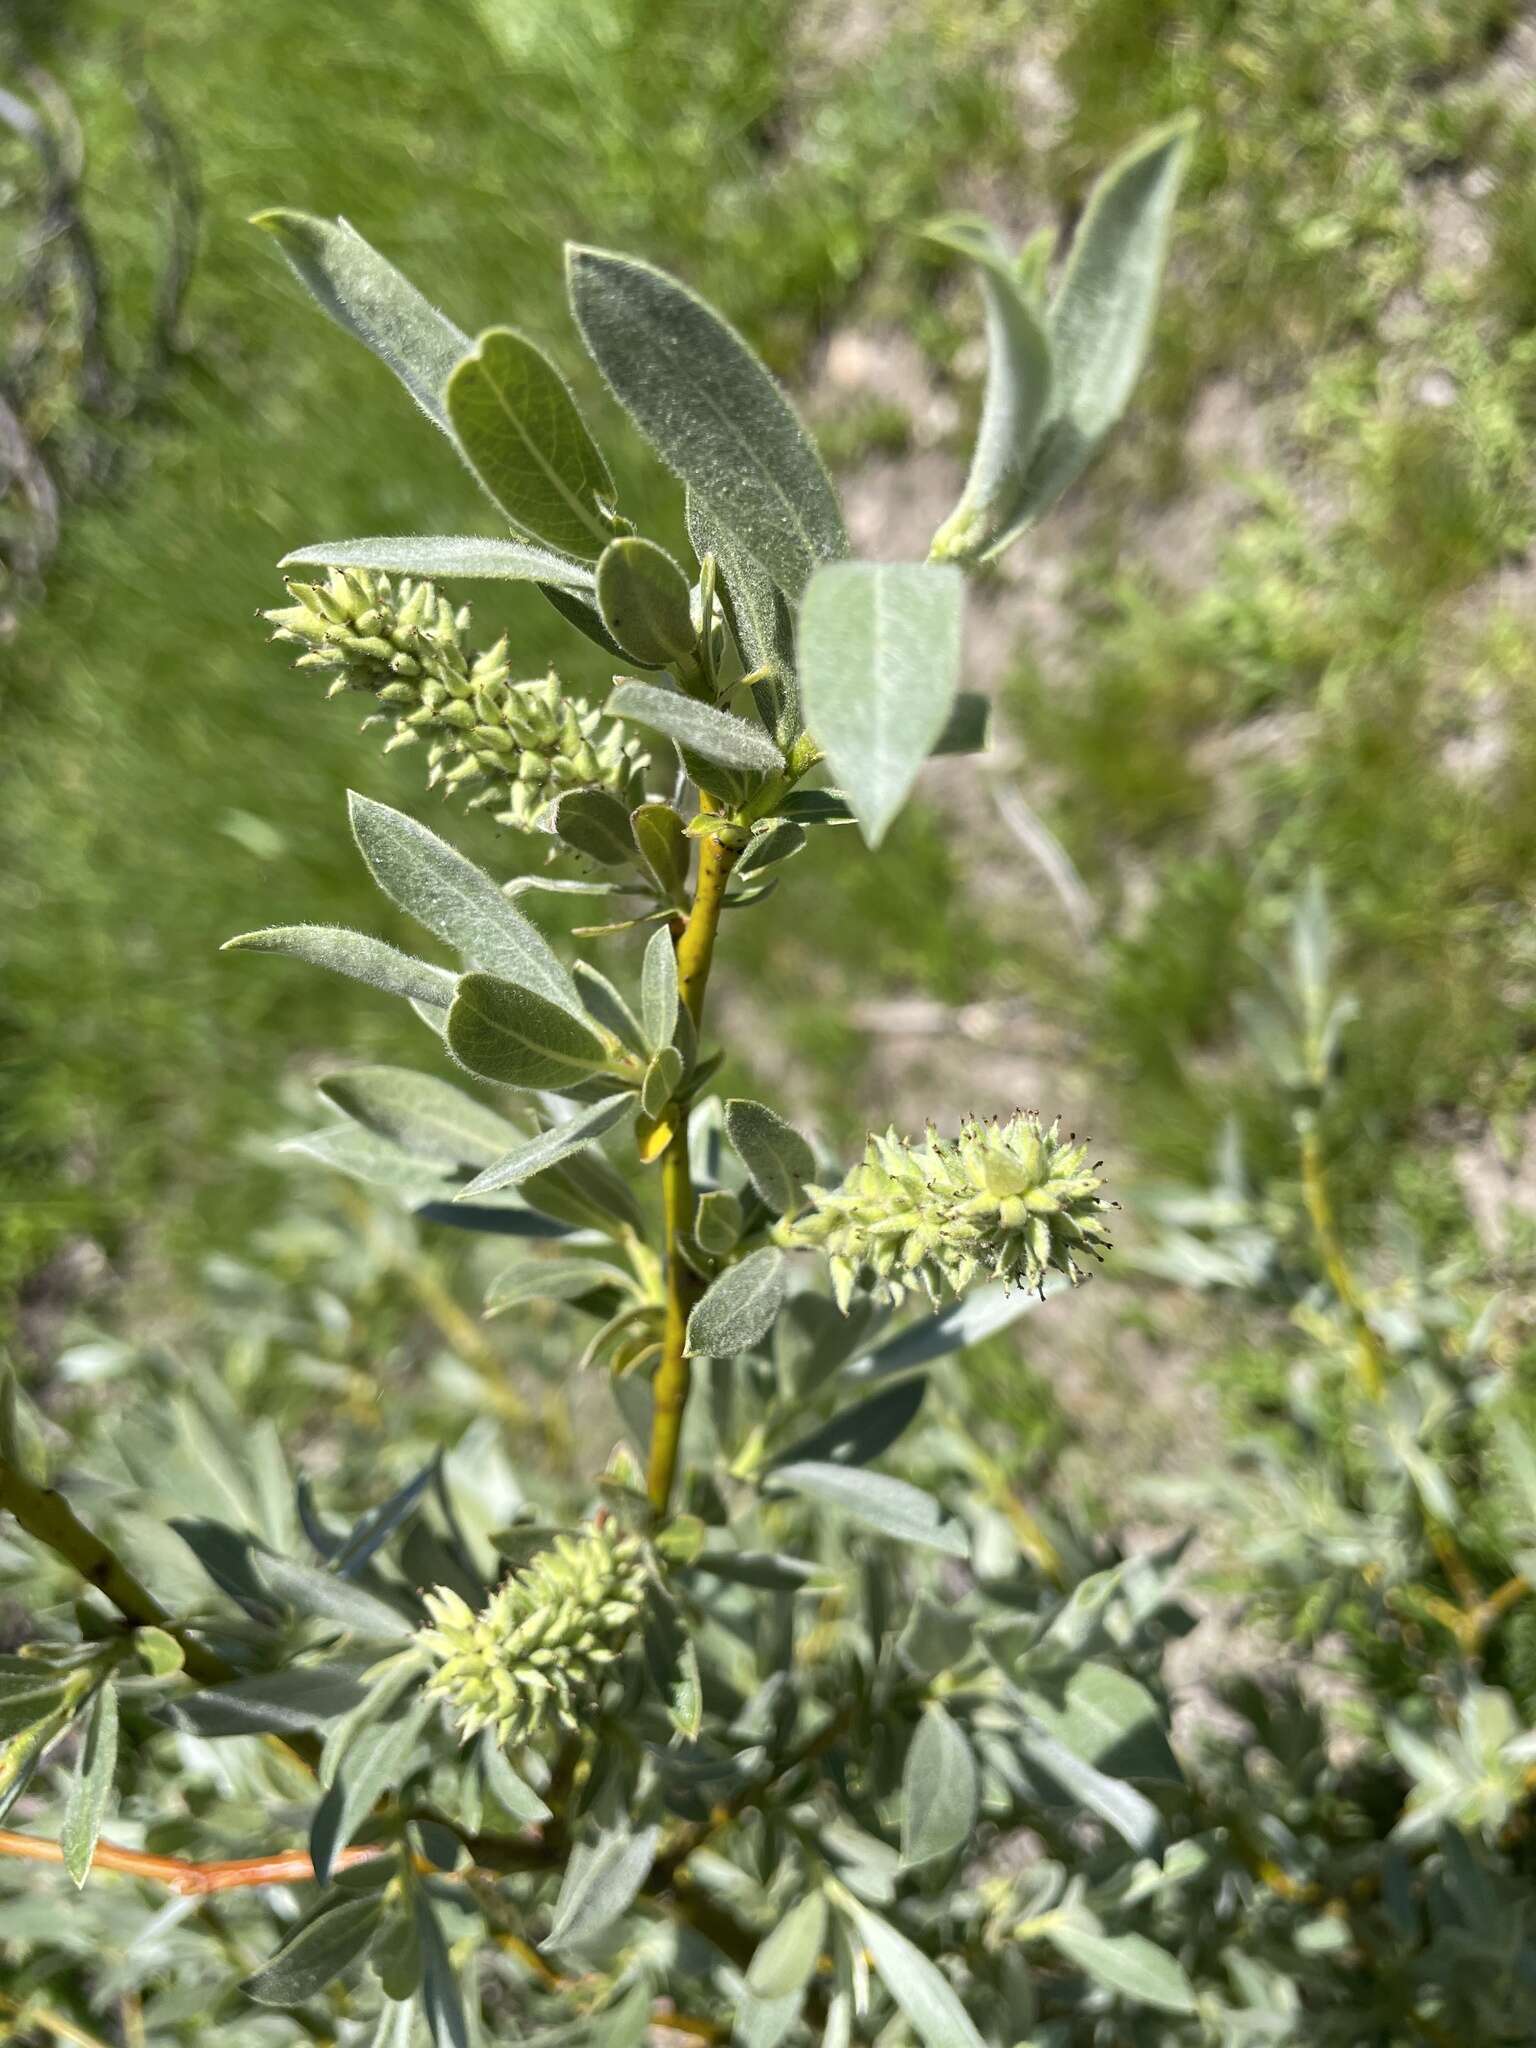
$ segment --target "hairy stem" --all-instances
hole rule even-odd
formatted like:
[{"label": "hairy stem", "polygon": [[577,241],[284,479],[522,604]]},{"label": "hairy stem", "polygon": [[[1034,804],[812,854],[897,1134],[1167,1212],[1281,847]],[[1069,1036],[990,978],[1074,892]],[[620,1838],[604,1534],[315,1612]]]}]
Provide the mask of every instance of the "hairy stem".
[{"label": "hairy stem", "polygon": [[[693,1195],[689,1157],[689,1117],[685,1110],[662,1156],[664,1249],[666,1304],[662,1357],[653,1383],[654,1415],[646,1484],[653,1507],[664,1516],[670,1503],[692,1373],[685,1349],[688,1318],[703,1288],[698,1276],[682,1255],[679,1241],[692,1229]],[[698,1033],[702,1028],[704,1000],[726,889],[738,851],[714,836],[703,842],[693,906],[675,942],[680,997]]]}]

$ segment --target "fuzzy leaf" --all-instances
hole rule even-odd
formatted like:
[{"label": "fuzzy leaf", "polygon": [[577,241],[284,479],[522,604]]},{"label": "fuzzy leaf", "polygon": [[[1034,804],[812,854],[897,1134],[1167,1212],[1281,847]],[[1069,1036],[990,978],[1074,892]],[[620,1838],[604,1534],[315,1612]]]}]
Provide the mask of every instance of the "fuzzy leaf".
[{"label": "fuzzy leaf", "polygon": [[618,1826],[603,1833],[595,1845],[578,1847],[567,1866],[546,1944],[558,1950],[579,1946],[597,1936],[625,1912],[635,1899],[653,1861],[659,1830],[651,1825],[632,1834]]},{"label": "fuzzy leaf", "polygon": [[1143,361],[1155,311],[1173,208],[1188,152],[1193,125],[1184,117],[1142,138],[1104,173],[1093,189],[1074,238],[1070,255],[1048,322],[1056,375],[1053,415],[1039,438],[1014,525],[987,551],[994,556],[1008,546],[1078,477],[1127,403]]},{"label": "fuzzy leaf", "polygon": [[782,1215],[800,1206],[804,1183],[815,1175],[815,1160],[810,1146],[803,1136],[767,1106],[743,1097],[727,1101],[724,1114],[726,1134],[745,1167],[755,1190],[772,1211]]},{"label": "fuzzy leaf", "polygon": [[648,1063],[640,1091],[643,1111],[654,1122],[675,1098],[683,1074],[682,1056],[675,1046],[667,1045],[659,1049]]},{"label": "fuzzy leaf", "polygon": [[402,909],[480,969],[505,978],[579,1018],[583,1008],[570,975],[536,927],[517,910],[488,876],[417,820],[353,792],[349,794],[349,812],[358,847],[377,885]]},{"label": "fuzzy leaf", "polygon": [[846,1514],[883,1534],[964,1559],[970,1555],[969,1539],[961,1523],[946,1516],[939,1502],[922,1490],[889,1475],[833,1463],[807,1461],[775,1467],[765,1483],[771,1492],[787,1491]]},{"label": "fuzzy leaf", "polygon": [[925,2048],[984,2048],[983,2041],[950,1983],[937,1966],[891,1924],[858,1901],[850,1898],[846,1908],[881,1980]]},{"label": "fuzzy leaf", "polygon": [[[1030,1290],[997,1283],[973,1291],[962,1301],[952,1303],[903,1330],[845,1368],[845,1378],[851,1381],[868,1381],[897,1376],[948,1354],[966,1349],[1003,1330],[1039,1304],[1040,1295]],[[1047,1299],[1070,1284],[1063,1276],[1048,1275],[1043,1292]]]},{"label": "fuzzy leaf", "polygon": [[457,979],[449,970],[414,959],[382,941],[343,927],[299,925],[262,929],[227,940],[221,950],[275,953],[329,969],[386,992],[442,1010],[451,1003]]},{"label": "fuzzy leaf", "polygon": [[109,1678],[98,1687],[92,1699],[68,1791],[60,1835],[64,1866],[77,1889],[84,1887],[113,1787],[118,1745],[118,1707],[116,1686]]},{"label": "fuzzy leaf", "polygon": [[1170,1953],[1138,1933],[1107,1936],[1081,1929],[1064,1920],[1050,1924],[1049,1938],[1066,1957],[1107,1988],[1136,2003],[1171,2013],[1192,2014],[1198,2010],[1193,1988],[1183,1966]]},{"label": "fuzzy leaf", "polygon": [[827,1907],[823,1892],[812,1891],[794,1905],[757,1947],[746,1974],[747,1988],[759,1999],[780,1999],[796,1993],[808,1982],[817,1965],[826,1935]]},{"label": "fuzzy leaf", "polygon": [[918,1865],[961,1849],[969,1840],[978,1812],[978,1775],[970,1743],[958,1725],[937,1703],[926,1708],[905,1759],[902,1794],[902,1858],[907,1865]]},{"label": "fuzzy leaf", "polygon": [[641,985],[642,1022],[648,1045],[656,1051],[671,1046],[678,1022],[679,992],[675,951],[670,932],[662,925],[652,936],[648,943],[642,966]]},{"label": "fuzzy leaf", "polygon": [[1031,457],[1050,408],[1054,374],[1050,341],[1042,321],[999,240],[986,222],[970,217],[957,217],[931,226],[927,237],[970,258],[977,265],[986,307],[988,366],[981,418],[968,478],[959,503],[934,536],[930,557],[933,561],[975,561],[1014,526],[1026,498]]},{"label": "fuzzy leaf", "polygon": [[590,559],[600,552],[612,531],[599,510],[599,501],[613,501],[613,480],[558,370],[532,342],[515,330],[498,328],[480,335],[471,353],[453,369],[445,391],[448,416],[472,471],[513,527],[562,552]]},{"label": "fuzzy leaf", "polygon": [[312,1819],[309,1847],[318,1883],[327,1885],[337,1856],[349,1845],[356,1831],[381,1797],[397,1788],[408,1772],[420,1737],[436,1709],[433,1699],[418,1695],[393,1718],[366,1723],[352,1738]]},{"label": "fuzzy leaf", "polygon": [[821,1463],[864,1466],[888,1450],[915,1420],[926,1393],[926,1379],[912,1379],[852,1406],[800,1439],[773,1461],[777,1464]]},{"label": "fuzzy leaf", "polygon": [[688,1355],[730,1356],[755,1346],[770,1330],[782,1304],[785,1282],[785,1259],[777,1249],[768,1246],[725,1268],[711,1284],[689,1316],[686,1348]]},{"label": "fuzzy leaf", "polygon": [[340,1899],[303,1923],[268,1962],[245,1980],[241,1988],[252,1998],[270,2007],[300,2005],[338,1977],[366,1949],[383,1910],[380,1896]]},{"label": "fuzzy leaf", "polygon": [[261,1733],[291,1734],[316,1729],[356,1708],[364,1694],[357,1670],[349,1665],[296,1666],[234,1680],[183,1696],[160,1709],[160,1717],[187,1727],[205,1739]]},{"label": "fuzzy leaf", "polygon": [[376,536],[313,544],[291,551],[277,566],[316,564],[329,567],[360,568],[433,580],[444,579],[528,581],[586,593],[593,588],[592,570],[587,565],[521,541],[473,536]]},{"label": "fuzzy leaf", "polygon": [[644,262],[596,249],[572,246],[566,251],[570,299],[584,342],[612,390],[661,457],[699,499],[714,522],[761,565],[790,598],[797,596],[817,563],[845,555],[847,542],[835,495],[819,456],[772,377],[737,332],[680,282]]},{"label": "fuzzy leaf", "polygon": [[593,787],[570,790],[558,799],[549,815],[554,832],[568,847],[603,865],[626,867],[634,865],[635,851],[628,813],[622,802],[607,789]]},{"label": "fuzzy leaf", "polygon": [[469,1071],[494,1082],[526,1089],[562,1088],[582,1082],[607,1064],[609,1055],[602,1041],[576,1016],[533,990],[487,974],[469,974],[462,977],[448,1015],[447,1040],[453,1054]]},{"label": "fuzzy leaf", "polygon": [[384,361],[434,423],[452,437],[442,395],[453,368],[470,346],[468,338],[343,219],[327,220],[289,209],[273,209],[255,216],[253,224],[274,236],[291,266],[325,312]]},{"label": "fuzzy leaf", "polygon": [[656,685],[621,680],[609,695],[605,708],[609,715],[648,726],[705,759],[727,767],[764,774],[780,773],[784,765],[780,752],[768,735],[740,718]]},{"label": "fuzzy leaf", "polygon": [[430,1894],[420,1885],[415,1892],[417,1930],[422,1956],[422,1980],[419,2002],[434,2048],[471,2048],[468,2021],[457,1977]]},{"label": "fuzzy leaf", "polygon": [[756,559],[730,539],[690,489],[687,498],[687,525],[696,556],[715,555],[717,567],[717,587],[746,672],[766,671],[776,700],[773,730],[781,745],[788,747],[801,729],[794,645],[794,620],[784,593]]},{"label": "fuzzy leaf", "polygon": [[487,1317],[530,1300],[575,1301],[590,1294],[617,1289],[628,1298],[632,1293],[632,1281],[620,1269],[599,1260],[572,1258],[531,1258],[504,1269],[490,1284],[484,1304]]},{"label": "fuzzy leaf", "polygon": [[1102,1820],[1140,1853],[1152,1854],[1162,1839],[1162,1819],[1155,1805],[1130,1784],[1102,1772],[1069,1749],[1032,1716],[1022,1717],[1018,1740],[1020,1749],[1029,1763],[1044,1772],[1069,1798]]},{"label": "fuzzy leaf", "polygon": [[698,642],[691,619],[690,582],[666,550],[640,536],[630,536],[612,540],[602,554],[596,569],[596,597],[604,626],[631,661],[653,668],[666,667],[690,655]]},{"label": "fuzzy leaf", "polygon": [[629,1092],[614,1095],[579,1110],[569,1121],[560,1123],[504,1156],[456,1194],[455,1201],[467,1201],[530,1179],[596,1142],[600,1137],[637,1112],[637,1098]]},{"label": "fuzzy leaf", "polygon": [[324,1077],[317,1083],[320,1094],[359,1125],[419,1158],[447,1167],[484,1166],[521,1140],[524,1134],[501,1116],[440,1077],[390,1066],[367,1066]]},{"label": "fuzzy leaf", "polygon": [[682,899],[689,875],[691,850],[682,818],[671,805],[661,802],[647,802],[631,812],[631,829],[637,847],[647,867],[667,900],[676,904]]},{"label": "fuzzy leaf", "polygon": [[856,815],[867,844],[877,845],[909,794],[918,773],[944,729],[953,704],[960,667],[963,584],[959,570],[946,566],[839,563],[818,569],[806,591],[801,612],[801,683],[806,721]]}]

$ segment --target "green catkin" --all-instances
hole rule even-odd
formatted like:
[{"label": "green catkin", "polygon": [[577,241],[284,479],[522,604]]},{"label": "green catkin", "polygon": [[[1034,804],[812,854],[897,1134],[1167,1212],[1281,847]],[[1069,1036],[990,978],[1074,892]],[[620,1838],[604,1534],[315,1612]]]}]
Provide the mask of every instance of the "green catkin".
[{"label": "green catkin", "polygon": [[640,1539],[608,1527],[589,1526],[576,1535],[564,1535],[501,1584],[478,1614],[454,1591],[441,1587],[423,1597],[432,1623],[418,1633],[418,1641],[438,1661],[427,1690],[447,1700],[465,1739],[492,1725],[504,1748],[525,1745],[550,1728],[573,1731],[596,1702],[609,1667],[621,1656],[640,1619],[645,1602],[646,1574]]},{"label": "green catkin", "polygon": [[322,583],[288,582],[292,606],[264,612],[277,640],[302,646],[297,667],[334,672],[330,695],[357,689],[371,694],[394,729],[385,751],[422,741],[428,745],[429,785],[474,791],[470,808],[491,808],[499,824],[537,830],[550,803],[573,788],[608,788],[630,807],[642,800],[647,755],[616,721],[565,692],[557,677],[511,682],[505,638],[477,656],[465,647],[469,610],[454,610],[429,581],[392,580],[378,571],[337,569]]},{"label": "green catkin", "polygon": [[1018,1112],[1006,1121],[967,1119],[954,1140],[941,1139],[932,1125],[919,1145],[890,1132],[869,1137],[864,1158],[836,1188],[807,1187],[807,1211],[778,1227],[778,1240],[788,1248],[816,1248],[828,1258],[837,1301],[845,1312],[861,1279],[878,1298],[893,1305],[919,1287],[936,1306],[946,1293],[958,1297],[980,1278],[1037,1289],[1051,1270],[1075,1282],[1083,1277],[1080,1256],[1099,1258],[1108,1240],[1101,1180],[1087,1161],[1087,1147],[1030,1112]]}]

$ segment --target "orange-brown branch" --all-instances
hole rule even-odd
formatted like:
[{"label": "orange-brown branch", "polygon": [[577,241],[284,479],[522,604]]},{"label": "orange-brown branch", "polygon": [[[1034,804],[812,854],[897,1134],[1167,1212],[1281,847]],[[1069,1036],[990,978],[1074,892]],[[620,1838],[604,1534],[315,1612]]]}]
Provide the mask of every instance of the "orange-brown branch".
[{"label": "orange-brown branch", "polygon": [[[314,1881],[314,1866],[307,1851],[284,1851],[260,1857],[199,1862],[152,1854],[98,1841],[92,1861],[92,1870],[112,1871],[165,1886],[181,1894],[197,1896],[234,1889]],[[0,1828],[0,1855],[42,1863],[63,1864],[63,1853],[59,1842]],[[389,1852],[381,1847],[363,1846],[342,1850],[333,1867],[341,1869],[370,1861]]]}]

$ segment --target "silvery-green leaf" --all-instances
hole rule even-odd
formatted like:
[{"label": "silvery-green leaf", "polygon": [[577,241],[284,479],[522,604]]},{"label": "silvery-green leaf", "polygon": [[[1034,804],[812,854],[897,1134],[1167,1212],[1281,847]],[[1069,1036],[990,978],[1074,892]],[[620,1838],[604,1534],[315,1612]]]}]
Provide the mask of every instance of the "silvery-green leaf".
[{"label": "silvery-green leaf", "polygon": [[710,1189],[699,1195],[695,1208],[694,1235],[701,1248],[712,1256],[723,1257],[735,1249],[741,1234],[743,1218],[741,1204],[735,1195],[726,1189]]},{"label": "silvery-green leaf", "polygon": [[257,1553],[256,1567],[262,1587],[281,1603],[301,1615],[334,1620],[350,1632],[369,1639],[395,1641],[410,1633],[411,1623],[386,1602],[334,1572],[313,1567],[291,1558],[270,1553]]},{"label": "silvery-green leaf", "polygon": [[946,1515],[938,1500],[907,1482],[884,1474],[833,1463],[805,1462],[774,1467],[766,1482],[767,1491],[789,1492],[842,1512],[886,1535],[962,1558],[969,1556],[969,1539],[962,1524]]},{"label": "silvery-green leaf", "polygon": [[547,1941],[556,1949],[576,1947],[600,1934],[631,1906],[653,1862],[659,1829],[652,1825],[631,1833],[619,1826],[605,1831],[593,1846],[579,1845],[568,1862]]},{"label": "silvery-green leaf", "polygon": [[472,1201],[496,1190],[529,1180],[592,1144],[638,1110],[636,1095],[625,1091],[584,1107],[568,1121],[557,1125],[510,1152],[458,1192],[456,1201]]},{"label": "silvery-green leaf", "polygon": [[514,982],[579,1018],[583,1008],[570,975],[536,927],[522,915],[487,875],[417,820],[353,792],[349,794],[349,813],[357,845],[377,885],[402,909],[480,969]]},{"label": "silvery-green leaf", "polygon": [[1043,1771],[1067,1796],[1113,1828],[1130,1845],[1145,1855],[1153,1852],[1162,1839],[1162,1819],[1155,1805],[1133,1786],[1092,1766],[1052,1735],[1031,1715],[1022,1716],[1016,1741],[1028,1763]]},{"label": "silvery-green leaf", "polygon": [[692,623],[690,585],[681,568],[665,550],[641,536],[625,536],[609,542],[596,566],[596,597],[605,628],[632,661],[651,668],[669,667],[692,653],[698,640]]},{"label": "silvery-green leaf", "polygon": [[743,1098],[728,1100],[724,1112],[725,1130],[732,1146],[741,1159],[756,1192],[773,1212],[784,1215],[798,1207],[803,1197],[803,1185],[815,1175],[815,1160],[810,1146],[800,1133],[765,1105]]},{"label": "silvery-green leaf", "polygon": [[957,1723],[935,1702],[926,1709],[905,1757],[902,1791],[902,1854],[904,1862],[914,1866],[950,1854],[966,1845],[977,1818],[979,1793],[976,1764],[969,1741]]},{"label": "silvery-green leaf", "polygon": [[970,258],[977,265],[986,307],[988,363],[982,413],[968,478],[958,505],[935,534],[930,555],[934,561],[974,562],[1014,526],[1025,500],[1031,458],[1051,404],[1053,384],[1052,347],[1041,318],[994,231],[984,220],[958,215],[929,227],[928,238]]},{"label": "silvery-green leaf", "polygon": [[357,1829],[383,1795],[396,1790],[411,1767],[419,1739],[436,1709],[433,1699],[419,1694],[390,1718],[366,1723],[353,1736],[314,1815],[308,1844],[317,1879],[322,1885],[328,1883],[336,1857],[349,1845]]},{"label": "silvery-green leaf", "polygon": [[384,1907],[378,1895],[361,1898],[344,1898],[305,1921],[268,1962],[246,1979],[241,1988],[248,1996],[267,2006],[295,2006],[303,2003],[341,1975],[367,1947]]},{"label": "silvery-green leaf", "polygon": [[682,1055],[674,1045],[660,1047],[648,1063],[641,1087],[641,1103],[645,1114],[655,1120],[674,1098],[683,1075]]},{"label": "silvery-green leaf", "polygon": [[675,950],[670,933],[664,925],[656,931],[648,942],[642,966],[641,985],[642,1022],[648,1045],[656,1050],[671,1046],[677,1028],[679,997]]},{"label": "silvery-green leaf", "polygon": [[688,1355],[730,1356],[753,1347],[769,1332],[782,1304],[785,1282],[784,1254],[768,1246],[725,1268],[713,1281],[689,1316],[686,1347]]},{"label": "silvery-green leaf", "polygon": [[627,808],[611,791],[596,786],[570,790],[558,798],[548,815],[553,831],[562,842],[584,856],[608,867],[632,867],[635,863],[635,850]]},{"label": "silvery-green leaf", "polygon": [[584,341],[611,389],[662,458],[698,497],[713,522],[760,564],[791,599],[798,595],[816,563],[846,554],[846,536],[830,481],[812,444],[768,371],[729,324],[679,282],[644,262],[596,249],[572,246],[566,251],[570,299]]},{"label": "silvery-green leaf", "polygon": [[807,1983],[817,1966],[826,1935],[827,1911],[825,1895],[819,1890],[812,1890],[792,1907],[757,1947],[746,1975],[747,1988],[760,1999],[781,1999],[796,1993]]},{"label": "silvery-green leaf", "polygon": [[443,1192],[447,1171],[412,1155],[358,1125],[349,1123],[332,1126],[284,1141],[279,1150],[303,1155],[369,1185],[398,1189],[412,1197],[430,1199],[435,1192]]},{"label": "silvery-green leaf", "polygon": [[318,1083],[319,1094],[367,1130],[415,1156],[448,1167],[482,1166],[503,1154],[526,1135],[505,1119],[441,1077],[390,1066],[367,1066],[323,1077]]},{"label": "silvery-green leaf", "polygon": [[262,1733],[290,1734],[316,1729],[357,1707],[364,1692],[357,1669],[350,1665],[294,1666],[234,1680],[185,1695],[159,1709],[159,1717],[187,1727],[206,1739]]},{"label": "silvery-green leaf", "polygon": [[344,927],[299,925],[268,928],[238,936],[224,943],[222,951],[238,950],[279,954],[340,973],[385,992],[442,1009],[452,1001],[457,978],[446,969],[414,959],[382,941]]},{"label": "silvery-green leaf", "polygon": [[92,1699],[70,1781],[60,1833],[64,1866],[77,1889],[85,1885],[112,1790],[118,1749],[118,1709],[116,1684],[109,1678],[98,1687]]},{"label": "silvery-green leaf", "polygon": [[817,569],[804,595],[800,621],[801,687],[806,721],[859,822],[867,844],[877,845],[900,809],[950,716],[960,668],[963,581],[957,568],[936,565],[837,563]]},{"label": "silvery-green leaf", "polygon": [[468,338],[343,219],[327,220],[289,209],[273,209],[255,216],[253,223],[275,237],[292,268],[320,305],[337,323],[360,340],[392,370],[421,408],[452,438],[442,395],[453,368],[470,346]]},{"label": "silvery-green leaf", "polygon": [[1020,1673],[1017,1695],[1039,1725],[1083,1760],[1120,1778],[1181,1784],[1182,1776],[1154,1697],[1139,1681],[1112,1665],[1088,1658],[1076,1664],[1063,1683],[1036,1691],[1029,1685],[1027,1660]]},{"label": "silvery-green leaf", "polygon": [[576,961],[572,970],[588,1014],[637,1056],[645,1057],[650,1050],[643,1028],[618,990],[590,962]]},{"label": "silvery-green leaf", "polygon": [[948,1980],[936,1965],[895,1927],[858,1901],[849,1897],[846,1908],[882,1982],[925,2048],[985,2048],[982,2038]]},{"label": "silvery-green leaf", "polygon": [[594,586],[591,567],[526,542],[476,536],[375,536],[313,544],[293,550],[281,559],[280,568],[303,564],[365,569],[434,580],[444,579],[529,581],[587,593]]},{"label": "silvery-green leaf", "polygon": [[756,833],[736,865],[735,874],[738,879],[757,874],[799,853],[807,843],[804,827],[780,818],[765,831]]},{"label": "silvery-green leaf", "polygon": [[484,333],[447,379],[446,408],[461,448],[478,481],[516,529],[566,554],[589,560],[600,553],[611,531],[598,506],[614,500],[613,480],[559,371],[529,339],[512,329],[497,328]]},{"label": "silvery-green leaf", "polygon": [[594,1259],[552,1257],[523,1260],[499,1273],[490,1285],[485,1298],[485,1312],[489,1317],[533,1299],[573,1301],[597,1292],[616,1289],[628,1297],[633,1295],[633,1280],[619,1268]]},{"label": "silvery-green leaf", "polygon": [[507,1758],[494,1726],[488,1726],[481,1734],[478,1744],[479,1761],[487,1788],[516,1822],[523,1825],[536,1826],[552,1818],[551,1809],[514,1769]]},{"label": "silvery-green leaf", "polygon": [[706,760],[731,768],[764,774],[780,773],[784,765],[780,751],[764,732],[734,715],[656,685],[621,680],[611,692],[605,707],[609,715],[651,727]]},{"label": "silvery-green leaf", "polygon": [[584,1081],[607,1064],[609,1056],[604,1043],[570,1011],[530,989],[485,973],[463,975],[448,1015],[447,1040],[454,1055],[469,1071],[494,1082],[526,1089],[562,1088]]},{"label": "silvery-green leaf", "polygon": [[418,2001],[434,2048],[470,2048],[469,2025],[456,1974],[430,1892],[422,1885],[414,1891],[418,1935],[422,1956],[422,1982]]},{"label": "silvery-green leaf", "polygon": [[716,585],[746,673],[767,671],[767,687],[773,699],[772,729],[781,746],[788,748],[801,730],[792,612],[782,590],[754,557],[733,542],[690,489],[687,495],[687,526],[698,559],[713,554],[717,565]]},{"label": "silvery-green leaf", "polygon": [[776,807],[781,818],[809,827],[852,824],[856,822],[852,811],[840,792],[826,789],[798,789],[789,793]]},{"label": "silvery-green leaf", "polygon": [[631,829],[637,848],[665,898],[674,904],[682,901],[689,876],[691,851],[683,819],[671,805],[663,802],[647,802],[631,812]]},{"label": "silvery-green leaf", "polygon": [[1166,1950],[1140,1934],[1102,1935],[1076,1926],[1067,1918],[1049,1921],[1048,1936],[1059,1951],[1097,1981],[1130,2001],[1170,2013],[1193,2014],[1198,2009],[1194,1989],[1182,1965]]},{"label": "silvery-green leaf", "polygon": [[1093,189],[1078,228],[1048,322],[1056,376],[1053,413],[1038,440],[1016,522],[987,552],[999,554],[1077,478],[1125,407],[1143,361],[1155,311],[1173,209],[1192,134],[1192,122],[1183,117],[1142,138],[1104,173]]}]

